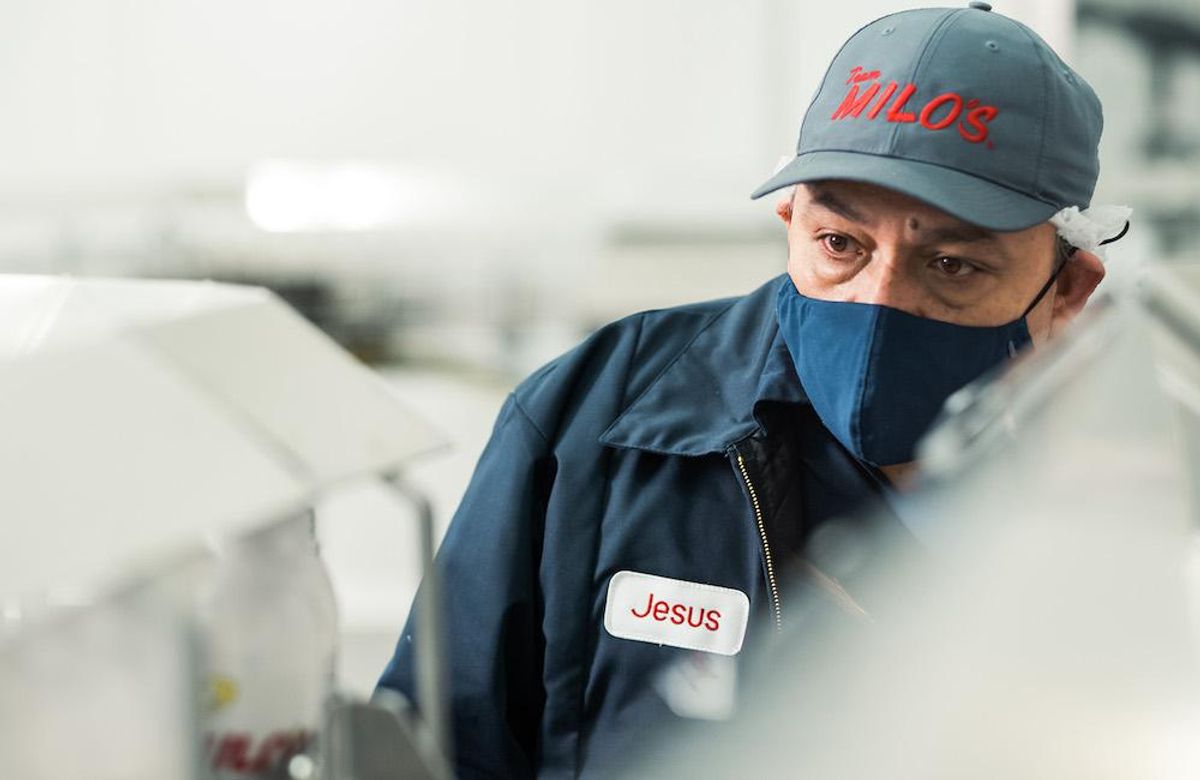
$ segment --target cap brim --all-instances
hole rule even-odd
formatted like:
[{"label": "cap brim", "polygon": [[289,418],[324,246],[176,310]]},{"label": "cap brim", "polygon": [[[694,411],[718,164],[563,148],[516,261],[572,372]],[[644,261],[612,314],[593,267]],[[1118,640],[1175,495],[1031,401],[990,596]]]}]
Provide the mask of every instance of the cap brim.
[{"label": "cap brim", "polygon": [[843,180],[865,182],[888,188],[923,201],[960,219],[986,229],[1000,231],[1021,230],[1046,221],[1061,209],[1057,206],[1025,195],[1007,187],[943,166],[900,158],[845,151],[811,151],[798,156],[751,194],[752,199],[797,183],[821,180]]}]

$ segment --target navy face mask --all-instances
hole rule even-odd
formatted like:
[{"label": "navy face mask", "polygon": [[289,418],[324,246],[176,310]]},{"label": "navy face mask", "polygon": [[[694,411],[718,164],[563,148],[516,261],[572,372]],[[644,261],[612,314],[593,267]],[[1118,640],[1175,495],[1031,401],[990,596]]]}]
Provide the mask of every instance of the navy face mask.
[{"label": "navy face mask", "polygon": [[1025,318],[1051,287],[1062,263],[1020,318],[1003,325],[991,327],[966,326],[920,317],[883,305],[813,299],[800,294],[789,277],[784,280],[776,303],[781,333],[793,359],[801,383],[823,425],[857,458],[876,467],[913,461],[917,440],[928,430],[948,396],[1015,355],[1032,341]]}]

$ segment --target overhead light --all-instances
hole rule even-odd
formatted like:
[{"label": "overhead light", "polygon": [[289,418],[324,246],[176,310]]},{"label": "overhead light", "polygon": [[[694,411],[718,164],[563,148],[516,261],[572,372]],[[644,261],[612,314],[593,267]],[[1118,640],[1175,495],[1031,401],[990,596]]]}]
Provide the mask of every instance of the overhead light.
[{"label": "overhead light", "polygon": [[434,221],[451,213],[457,192],[443,177],[385,162],[347,161],[265,160],[254,164],[248,173],[245,191],[245,203],[248,216],[261,229],[272,232],[361,231],[417,225]]}]

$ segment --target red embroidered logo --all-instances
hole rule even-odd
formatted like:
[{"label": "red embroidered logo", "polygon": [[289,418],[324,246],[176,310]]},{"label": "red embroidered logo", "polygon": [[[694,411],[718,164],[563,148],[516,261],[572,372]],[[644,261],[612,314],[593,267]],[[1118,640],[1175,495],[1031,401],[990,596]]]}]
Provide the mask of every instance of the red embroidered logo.
[{"label": "red embroidered logo", "polygon": [[831,117],[834,121],[851,117],[860,118],[865,111],[867,120],[875,120],[887,106],[885,121],[895,123],[907,123],[918,122],[926,130],[939,131],[954,125],[962,138],[971,143],[987,142],[987,149],[994,145],[988,140],[989,124],[1000,113],[995,106],[983,104],[978,98],[967,99],[955,92],[946,92],[929,99],[917,113],[904,110],[919,88],[915,84],[907,83],[902,88],[893,79],[884,87],[879,80],[881,74],[879,70],[866,71],[859,65],[852,69],[846,82],[851,88]]}]

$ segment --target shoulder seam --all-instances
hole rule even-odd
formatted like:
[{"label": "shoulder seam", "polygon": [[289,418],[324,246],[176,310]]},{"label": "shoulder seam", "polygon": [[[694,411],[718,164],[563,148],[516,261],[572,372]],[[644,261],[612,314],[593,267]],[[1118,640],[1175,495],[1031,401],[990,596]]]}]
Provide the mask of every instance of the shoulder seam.
[{"label": "shoulder seam", "polygon": [[516,393],[512,392],[509,396],[516,411],[521,415],[542,441],[544,445],[549,445],[549,437],[543,432],[523,405]]},{"label": "shoulder seam", "polygon": [[[624,387],[628,389],[628,380],[632,370],[634,362],[638,360],[641,350],[646,318],[652,312],[642,312],[637,318],[637,331],[632,352],[630,356],[630,360],[626,367],[626,371],[623,380]],[[621,400],[622,411],[628,405],[623,393]]]},{"label": "shoulder seam", "polygon": [[[737,303],[736,299],[729,302],[718,311],[713,314],[687,341],[670,360],[641,391],[633,400],[625,404],[623,409],[601,435],[600,440],[604,441],[607,434],[622,420],[632,407],[636,405],[678,361],[688,350],[697,338],[728,312]],[[641,334],[639,331],[639,342]]]}]

